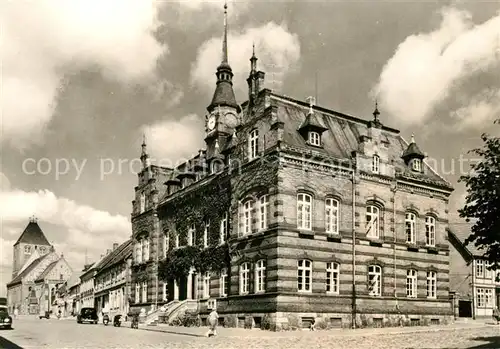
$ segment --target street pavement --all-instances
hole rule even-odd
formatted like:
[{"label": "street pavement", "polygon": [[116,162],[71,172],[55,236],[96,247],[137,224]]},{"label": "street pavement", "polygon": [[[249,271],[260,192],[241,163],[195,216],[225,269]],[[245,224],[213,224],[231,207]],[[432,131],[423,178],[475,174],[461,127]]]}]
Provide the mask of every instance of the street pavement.
[{"label": "street pavement", "polygon": [[218,336],[214,338],[205,338],[206,328],[185,328],[161,326],[141,326],[140,330],[132,329],[128,325],[118,328],[109,325],[77,324],[75,320],[41,320],[27,317],[14,320],[14,329],[0,331],[0,348],[10,349],[25,348],[75,349],[134,348],[142,349],[157,348],[231,348],[242,349],[319,348],[354,348],[358,349],[417,348],[500,348],[500,326],[475,322],[463,323],[447,326],[345,330],[315,331],[270,332],[257,329],[252,330],[220,328]]}]

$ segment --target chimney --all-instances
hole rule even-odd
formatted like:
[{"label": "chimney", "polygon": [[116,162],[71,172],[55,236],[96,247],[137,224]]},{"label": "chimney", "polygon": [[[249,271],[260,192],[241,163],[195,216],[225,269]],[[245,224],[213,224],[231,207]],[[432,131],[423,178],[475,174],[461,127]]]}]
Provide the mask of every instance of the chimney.
[{"label": "chimney", "polygon": [[116,250],[118,248],[119,244],[117,243],[113,243],[113,250]]},{"label": "chimney", "polygon": [[107,249],[106,254],[107,256],[111,251],[111,249]]}]

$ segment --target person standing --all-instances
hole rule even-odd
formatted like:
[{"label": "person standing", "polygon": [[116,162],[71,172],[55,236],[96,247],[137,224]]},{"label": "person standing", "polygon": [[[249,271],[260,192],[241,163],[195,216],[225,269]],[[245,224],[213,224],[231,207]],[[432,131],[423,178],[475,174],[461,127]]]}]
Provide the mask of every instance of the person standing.
[{"label": "person standing", "polygon": [[209,315],[208,320],[209,326],[209,330],[207,334],[207,337],[214,336],[218,335],[217,334],[218,314],[216,310],[217,309],[213,309]]},{"label": "person standing", "polygon": [[18,312],[19,312],[17,307],[15,307],[14,310],[14,318],[18,319],[17,318],[18,316]]}]

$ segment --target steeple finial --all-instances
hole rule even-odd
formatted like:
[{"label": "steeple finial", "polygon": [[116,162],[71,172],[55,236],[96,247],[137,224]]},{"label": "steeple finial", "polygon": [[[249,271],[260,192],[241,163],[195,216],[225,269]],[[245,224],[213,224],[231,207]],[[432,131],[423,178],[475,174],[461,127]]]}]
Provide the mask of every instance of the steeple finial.
[{"label": "steeple finial", "polygon": [[145,168],[149,166],[150,165],[149,156],[148,151],[147,153],[146,136],[144,132],[143,133],[143,141],[141,147],[142,148],[141,152],[141,156],[140,158],[143,164],[143,168]]},{"label": "steeple finial", "polygon": [[375,100],[375,109],[373,113],[375,121],[378,121],[378,117],[380,114],[380,113],[378,109],[378,100]]},{"label": "steeple finial", "polygon": [[224,6],[224,32],[223,37],[222,56],[222,63],[228,63],[228,56],[227,37],[227,1],[225,1]]},{"label": "steeple finial", "polygon": [[255,73],[257,69],[257,58],[255,54],[255,43],[253,43],[252,48],[252,55],[250,59],[251,65],[251,74]]},{"label": "steeple finial", "polygon": [[306,98],[306,100],[309,104],[309,114],[312,114],[313,112],[313,106],[314,106],[316,102],[315,97],[310,96]]},{"label": "steeple finial", "polygon": [[412,133],[411,138],[410,144],[413,143],[415,143],[414,133],[413,135]]},{"label": "steeple finial", "polygon": [[30,223],[37,223],[37,219],[35,215],[32,215],[29,220]]}]

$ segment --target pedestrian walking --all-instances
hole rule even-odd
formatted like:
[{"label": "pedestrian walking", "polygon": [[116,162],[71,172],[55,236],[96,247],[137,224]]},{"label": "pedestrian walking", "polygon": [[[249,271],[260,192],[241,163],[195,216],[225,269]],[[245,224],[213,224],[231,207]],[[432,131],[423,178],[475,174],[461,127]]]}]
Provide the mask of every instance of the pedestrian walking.
[{"label": "pedestrian walking", "polygon": [[17,307],[15,307],[14,310],[14,318],[17,318],[18,316],[18,314],[19,312]]},{"label": "pedestrian walking", "polygon": [[213,309],[209,315],[208,320],[209,327],[209,331],[207,333],[207,337],[216,336],[217,334],[218,314],[216,310],[217,309]]},{"label": "pedestrian walking", "polygon": [[496,324],[498,325],[500,321],[500,312],[499,308],[494,308],[493,311],[492,317],[496,320]]}]

